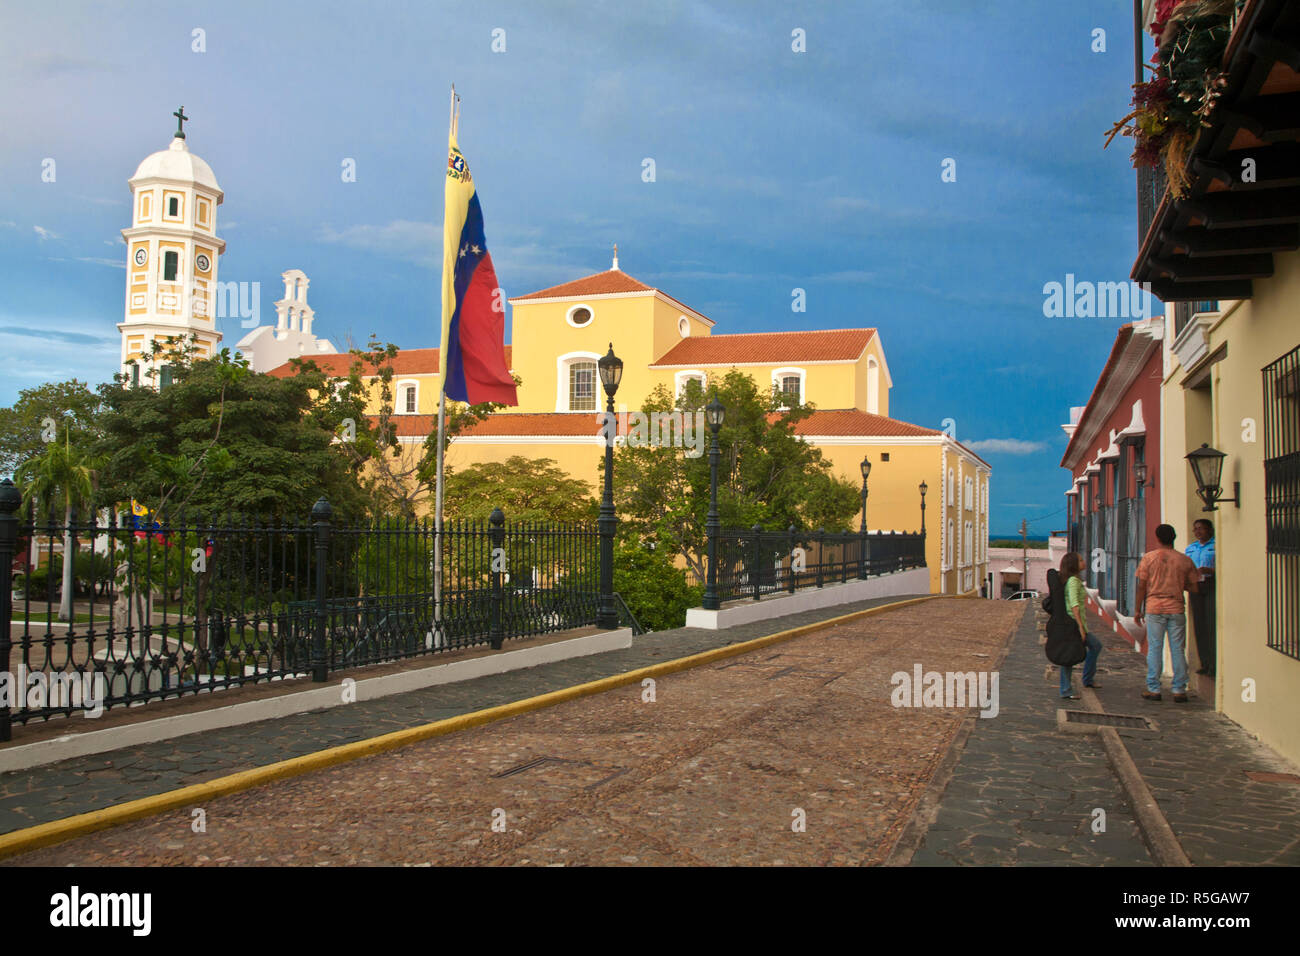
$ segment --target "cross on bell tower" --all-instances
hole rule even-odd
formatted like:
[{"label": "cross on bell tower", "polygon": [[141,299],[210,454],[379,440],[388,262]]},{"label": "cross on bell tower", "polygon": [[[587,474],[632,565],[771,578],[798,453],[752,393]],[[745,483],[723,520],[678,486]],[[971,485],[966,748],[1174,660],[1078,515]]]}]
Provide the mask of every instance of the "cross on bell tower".
[{"label": "cross on bell tower", "polygon": [[191,118],[186,116],[183,111],[183,105],[171,115],[178,118],[178,127],[174,137],[184,140],[186,135],[183,129],[183,123]]}]

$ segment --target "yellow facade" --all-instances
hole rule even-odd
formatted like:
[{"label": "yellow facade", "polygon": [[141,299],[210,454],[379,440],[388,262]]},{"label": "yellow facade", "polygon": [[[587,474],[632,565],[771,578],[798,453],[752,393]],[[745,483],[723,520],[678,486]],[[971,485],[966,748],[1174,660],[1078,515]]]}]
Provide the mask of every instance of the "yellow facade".
[{"label": "yellow facade", "polygon": [[[1177,530],[1180,550],[1191,540],[1191,525],[1197,518],[1209,518],[1215,525],[1217,578],[1217,708],[1293,761],[1300,759],[1300,661],[1268,646],[1268,588],[1264,467],[1264,398],[1260,370],[1300,345],[1300,324],[1296,321],[1295,303],[1300,301],[1300,253],[1277,254],[1274,278],[1256,282],[1252,300],[1221,303],[1222,312],[1203,321],[1202,331],[1191,321],[1181,342],[1174,342],[1173,309],[1169,311],[1162,422],[1162,515]],[[1204,443],[1226,454],[1222,483],[1231,498],[1233,482],[1240,482],[1240,507],[1226,503],[1207,514],[1184,456]],[[1188,654],[1192,670],[1200,666],[1189,615]],[[1178,361],[1178,346],[1199,356],[1187,369]],[[1190,372],[1209,374],[1205,381],[1185,388]],[[1204,333],[1205,344],[1190,350],[1186,338]],[[1275,599],[1298,600],[1297,594],[1275,594]]]},{"label": "yellow facade", "polygon": [[[519,433],[465,435],[450,443],[446,461],[453,470],[485,462],[502,462],[513,456],[554,460],[563,470],[598,489],[603,449],[594,412],[606,403],[598,383],[594,409],[571,412],[565,370],[569,361],[596,361],[612,345],[625,366],[615,405],[621,410],[638,410],[658,384],[675,394],[683,376],[697,374],[710,381],[736,368],[752,376],[761,389],[770,388],[779,373],[799,373],[803,400],[819,409],[855,410],[888,417],[891,382],[880,335],[867,335],[859,354],[804,360],[786,354],[779,360],[666,364],[674,348],[688,338],[712,336],[713,322],[666,295],[651,289],[619,293],[581,294],[513,300],[510,370],[520,378],[519,405],[493,419],[499,425],[514,416],[551,416],[543,423],[521,417]],[[920,483],[927,483],[925,523],[932,593],[977,593],[987,580],[989,465],[943,433],[885,420],[878,434],[818,434],[813,418],[804,439],[820,448],[838,476],[856,485],[861,482],[859,466],[865,454],[872,462],[867,513],[869,529],[911,532],[922,529]],[[392,378],[392,404],[409,454],[417,454],[437,412],[440,378],[437,372],[411,370],[412,365],[435,366],[435,355],[407,351]],[[588,428],[571,427],[572,434],[554,434],[557,412],[575,416]],[[415,419],[404,429],[406,388],[415,387]],[[372,391],[368,412],[379,412],[377,390]]]}]

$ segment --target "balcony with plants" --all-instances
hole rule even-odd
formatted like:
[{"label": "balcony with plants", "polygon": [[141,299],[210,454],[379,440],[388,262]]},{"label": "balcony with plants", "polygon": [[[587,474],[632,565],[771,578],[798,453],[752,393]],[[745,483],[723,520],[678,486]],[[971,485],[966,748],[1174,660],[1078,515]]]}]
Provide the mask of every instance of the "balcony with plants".
[{"label": "balcony with plants", "polygon": [[1283,0],[1159,0],[1145,5],[1155,46],[1147,78],[1136,84],[1130,113],[1113,126],[1107,144],[1121,134],[1134,138],[1132,161],[1138,172],[1139,252],[1132,271],[1133,280],[1151,283],[1151,290],[1165,302],[1200,303],[1186,317],[1217,312],[1217,300],[1251,298],[1254,280],[1273,276],[1275,254],[1300,249],[1300,4]]}]

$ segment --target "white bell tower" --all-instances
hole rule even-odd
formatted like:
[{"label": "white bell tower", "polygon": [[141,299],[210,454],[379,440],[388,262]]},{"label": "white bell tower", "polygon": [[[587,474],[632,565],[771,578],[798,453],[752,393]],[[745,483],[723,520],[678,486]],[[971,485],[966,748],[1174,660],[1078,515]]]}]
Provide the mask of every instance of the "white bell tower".
[{"label": "white bell tower", "polygon": [[[224,195],[209,165],[189,151],[182,125],[188,118],[181,107],[175,114],[179,123],[169,148],[146,157],[128,182],[132,193],[132,226],[121,231],[127,245],[127,275],[124,319],[120,324],[122,371],[128,383],[163,386],[171,382],[167,354],[170,339],[179,344],[194,335],[197,359],[211,357],[218,349],[223,335],[216,327],[218,259],[227,244],[216,235],[216,210]],[[155,341],[165,352],[156,359],[150,356]]]}]

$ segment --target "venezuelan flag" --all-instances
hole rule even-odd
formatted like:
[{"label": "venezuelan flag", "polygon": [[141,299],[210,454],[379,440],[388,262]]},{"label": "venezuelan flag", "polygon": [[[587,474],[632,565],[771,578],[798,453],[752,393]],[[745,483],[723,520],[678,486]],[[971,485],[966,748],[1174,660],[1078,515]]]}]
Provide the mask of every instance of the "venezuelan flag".
[{"label": "venezuelan flag", "polygon": [[446,398],[471,404],[495,402],[510,406],[518,405],[516,388],[504,357],[504,300],[485,241],[482,212],[468,165],[459,150],[454,131],[450,136],[445,188],[444,249],[440,364]]}]

